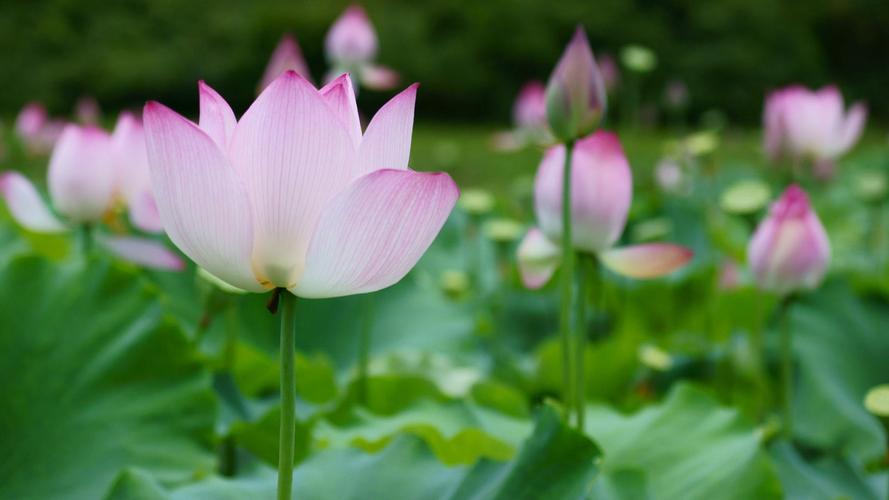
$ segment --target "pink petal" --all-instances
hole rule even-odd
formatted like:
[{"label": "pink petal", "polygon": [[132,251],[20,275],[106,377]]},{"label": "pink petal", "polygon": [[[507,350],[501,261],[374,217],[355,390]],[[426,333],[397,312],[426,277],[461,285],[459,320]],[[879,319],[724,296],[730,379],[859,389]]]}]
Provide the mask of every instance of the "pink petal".
[{"label": "pink petal", "polygon": [[129,203],[129,215],[131,223],[137,228],[143,231],[153,233],[158,233],[163,231],[163,225],[154,196],[151,191],[143,191],[142,193],[133,197]]},{"label": "pink petal", "polygon": [[628,277],[642,279],[659,277],[670,273],[682,267],[690,261],[694,253],[688,248],[677,245],[665,243],[651,243],[613,249],[599,254],[600,261],[609,269],[614,272]]},{"label": "pink petal", "polygon": [[145,106],[144,117],[148,154],[157,205],[167,234],[176,246],[199,265],[230,284],[251,291],[264,291],[251,269],[251,256],[253,233],[249,200],[233,170],[213,140],[194,124],[159,103],[151,102]]},{"label": "pink petal", "polygon": [[56,209],[76,222],[91,222],[100,220],[106,211],[110,208],[117,183],[117,177],[115,173],[111,139],[106,131],[92,126],[67,125],[62,133],[54,149],[49,163],[48,182],[51,198]]},{"label": "pink petal", "polygon": [[32,183],[20,173],[13,171],[8,171],[0,174],[0,193],[6,201],[9,210],[14,219],[22,226],[29,230],[44,233],[56,233],[68,230],[52,213],[41,197]]},{"label": "pink petal", "polygon": [[521,89],[517,97],[512,110],[514,123],[519,129],[538,129],[547,127],[545,88],[544,84],[538,81],[529,81]]},{"label": "pink petal", "polygon": [[307,80],[311,81],[311,77],[308,66],[305,61],[298,43],[294,36],[290,34],[285,34],[280,40],[271,56],[257,90],[257,93],[261,93],[268,85],[286,71],[294,71],[300,74]]},{"label": "pink petal", "polygon": [[455,204],[460,193],[452,179],[445,173],[420,173],[407,170],[379,170],[358,179],[345,191],[332,200],[322,215],[308,250],[305,274],[291,291],[299,296],[316,298],[341,296],[376,291],[396,283],[413,267],[435,238]]},{"label": "pink petal", "polygon": [[379,91],[392,89],[398,84],[400,77],[398,73],[392,69],[384,66],[372,64],[365,64],[360,69],[360,81],[366,88]]},{"label": "pink petal", "polygon": [[366,173],[381,169],[406,169],[409,161],[414,112],[418,84],[413,84],[391,99],[378,111],[369,124],[362,140],[359,153],[361,166]]},{"label": "pink petal", "polygon": [[128,236],[108,236],[102,235],[97,238],[99,243],[113,254],[127,261],[146,267],[163,270],[174,271],[180,271],[184,269],[185,265],[182,259],[160,242],[147,238]]},{"label": "pink petal", "polygon": [[259,279],[273,286],[289,287],[296,283],[303,270],[308,244],[322,210],[331,198],[344,189],[358,174],[355,148],[346,128],[313,86],[295,72],[288,71],[269,85],[242,117],[235,129],[230,148],[232,164],[247,190],[253,212],[254,247],[253,252],[254,271]]},{"label": "pink petal", "polygon": [[344,126],[349,132],[355,146],[358,147],[361,141],[362,135],[361,124],[354,91],[351,80],[348,74],[343,74],[338,77],[323,87],[319,92],[324,100],[339,118]]},{"label": "pink petal", "polygon": [[118,181],[117,188],[132,210],[132,204],[141,202],[137,199],[146,192],[151,192],[151,185],[150,172],[145,144],[145,138],[142,124],[131,112],[122,112],[119,116],[112,137],[112,145],[114,152],[115,171]]},{"label": "pink petal", "polygon": [[203,81],[198,81],[200,110],[199,125],[216,143],[222,151],[227,151],[229,143],[237,122],[234,112],[224,98]]},{"label": "pink petal", "polygon": [[329,30],[325,39],[325,51],[329,61],[343,65],[348,65],[370,61],[376,55],[377,47],[377,39],[376,34],[365,12],[360,6],[352,5],[336,20]]},{"label": "pink petal", "polygon": [[518,266],[523,284],[530,289],[538,289],[548,282],[561,260],[561,247],[550,240],[537,228],[532,228],[526,235],[519,246],[517,253]]},{"label": "pink petal", "polygon": [[838,155],[846,152],[856,143],[862,134],[867,116],[867,107],[862,103],[856,103],[849,109],[838,133],[837,142],[834,153]]},{"label": "pink petal", "polygon": [[30,140],[38,135],[47,121],[48,117],[47,113],[43,105],[35,101],[24,106],[18,114],[15,124],[15,129],[18,135],[23,139]]}]

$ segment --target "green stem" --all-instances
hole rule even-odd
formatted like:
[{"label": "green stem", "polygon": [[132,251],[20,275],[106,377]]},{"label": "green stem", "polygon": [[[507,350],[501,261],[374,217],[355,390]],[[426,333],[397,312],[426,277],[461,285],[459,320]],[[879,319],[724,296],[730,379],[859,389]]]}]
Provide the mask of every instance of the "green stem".
[{"label": "green stem", "polygon": [[80,234],[79,243],[81,251],[84,257],[88,257],[92,251],[93,241],[92,227],[90,223],[85,223],[80,226]]},{"label": "green stem", "polygon": [[280,332],[281,384],[281,422],[279,436],[278,498],[278,500],[291,500],[294,453],[295,427],[295,322],[295,305],[296,297],[286,290],[280,290],[280,298],[282,310]]},{"label": "green stem", "polygon": [[586,392],[585,387],[585,367],[586,323],[587,290],[586,283],[593,280],[594,264],[587,265],[587,257],[578,255],[577,289],[576,312],[575,318],[576,322],[575,333],[576,342],[574,347],[575,351],[575,384],[577,408],[576,421],[578,429],[584,430]]},{"label": "green stem", "polygon": [[368,402],[368,395],[369,391],[368,378],[369,355],[371,342],[371,333],[374,323],[375,311],[374,294],[368,294],[366,300],[366,307],[364,320],[359,341],[358,364],[358,378],[357,389],[358,399],[361,404],[366,406]]},{"label": "green stem", "polygon": [[565,160],[563,172],[562,201],[562,237],[561,241],[562,255],[561,295],[560,312],[560,333],[563,363],[563,397],[570,416],[575,405],[573,396],[575,393],[572,386],[573,366],[571,348],[571,310],[573,294],[574,266],[574,252],[572,246],[571,215],[571,164],[574,141],[568,141],[565,145]]},{"label": "green stem", "polygon": [[781,361],[782,397],[782,415],[783,419],[782,432],[784,437],[789,440],[792,439],[792,403],[793,367],[792,334],[790,308],[792,300],[789,296],[782,301],[779,318],[781,334]]},{"label": "green stem", "polygon": [[755,383],[757,388],[756,401],[756,411],[757,417],[762,417],[765,413],[768,406],[769,396],[769,388],[767,376],[765,349],[764,345],[762,303],[764,299],[763,294],[757,293],[754,302],[754,323],[751,334],[751,349],[754,357]]}]

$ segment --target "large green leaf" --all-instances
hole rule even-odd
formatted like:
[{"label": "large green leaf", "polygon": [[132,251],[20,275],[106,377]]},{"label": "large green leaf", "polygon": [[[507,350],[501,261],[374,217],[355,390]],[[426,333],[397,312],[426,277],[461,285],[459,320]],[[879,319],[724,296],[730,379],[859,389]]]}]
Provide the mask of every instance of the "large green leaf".
[{"label": "large green leaf", "polygon": [[102,495],[121,468],[134,465],[148,471],[162,483],[174,483],[212,472],[215,460],[209,451],[216,409],[208,375],[202,368],[184,334],[163,315],[156,298],[139,280],[102,261],[58,265],[36,258],[16,258],[0,271],[0,352],[4,353],[0,374],[3,383],[0,434],[0,498],[21,499],[94,499]]},{"label": "large green leaf", "polygon": [[879,480],[880,490],[886,489],[886,475],[870,476],[866,474],[861,466],[834,456],[821,456],[807,462],[789,443],[783,441],[774,444],[770,451],[777,470],[781,477],[785,492],[785,498],[793,500],[833,500],[837,499],[860,500],[876,500],[886,498],[886,493],[878,494],[874,487],[874,481]]}]

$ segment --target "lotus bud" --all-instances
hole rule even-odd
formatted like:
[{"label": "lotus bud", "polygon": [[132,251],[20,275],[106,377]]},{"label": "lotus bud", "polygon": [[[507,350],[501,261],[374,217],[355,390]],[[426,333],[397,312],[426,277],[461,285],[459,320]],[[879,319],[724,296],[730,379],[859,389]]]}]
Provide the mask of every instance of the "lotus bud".
[{"label": "lotus bud", "polygon": [[602,121],[606,108],[606,97],[605,86],[589,45],[586,35],[582,28],[578,28],[551,76],[546,89],[546,100],[547,118],[553,133],[561,141],[572,141],[591,133]]}]

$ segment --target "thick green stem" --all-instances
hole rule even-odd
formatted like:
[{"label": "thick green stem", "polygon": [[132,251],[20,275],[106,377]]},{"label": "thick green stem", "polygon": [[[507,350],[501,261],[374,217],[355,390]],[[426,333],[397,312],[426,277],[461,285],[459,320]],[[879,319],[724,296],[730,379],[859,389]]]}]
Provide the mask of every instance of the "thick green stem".
[{"label": "thick green stem", "polygon": [[280,290],[280,298],[282,310],[281,319],[280,338],[281,376],[280,382],[281,388],[281,422],[279,436],[278,498],[278,500],[291,500],[294,453],[295,427],[295,311],[295,305],[296,297],[285,290]]},{"label": "thick green stem", "polygon": [[788,297],[782,300],[779,321],[780,326],[781,360],[782,402],[782,432],[784,437],[789,440],[792,439],[793,426],[792,421],[793,377],[793,357],[791,320],[790,307],[792,303],[792,299]]},{"label": "thick green stem", "polygon": [[574,267],[574,251],[572,247],[571,214],[571,164],[574,142],[570,141],[565,144],[565,160],[563,172],[562,211],[562,237],[561,241],[562,255],[562,261],[560,317],[560,333],[563,363],[563,397],[570,416],[575,405],[572,379],[573,369],[571,346],[571,313],[573,293]]},{"label": "thick green stem", "polygon": [[368,294],[366,298],[366,307],[364,320],[359,341],[357,384],[357,393],[359,402],[366,406],[368,402],[368,374],[369,356],[371,341],[371,334],[374,322],[375,311],[374,294]]}]

